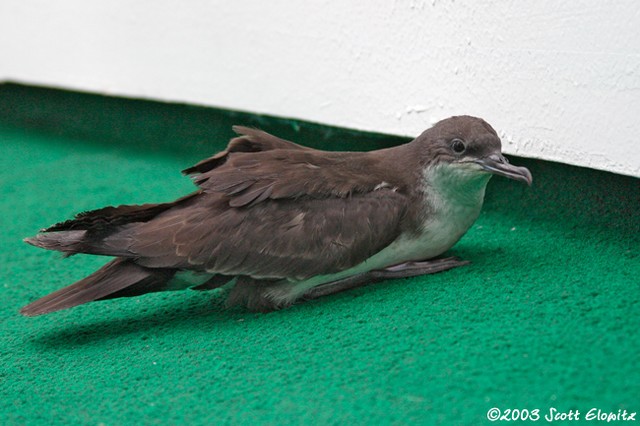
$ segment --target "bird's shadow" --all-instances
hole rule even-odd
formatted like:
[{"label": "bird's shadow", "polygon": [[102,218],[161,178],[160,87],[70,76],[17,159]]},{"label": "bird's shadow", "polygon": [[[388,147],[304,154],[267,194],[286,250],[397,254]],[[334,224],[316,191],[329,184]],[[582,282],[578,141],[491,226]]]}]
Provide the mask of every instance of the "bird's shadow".
[{"label": "bird's shadow", "polygon": [[[278,323],[287,322],[289,318],[300,315],[322,304],[340,303],[340,298],[346,303],[353,303],[352,299],[360,296],[362,287],[297,304],[287,309],[266,313],[254,313],[242,308],[227,308],[224,303],[225,295],[221,293],[188,297],[180,302],[172,295],[164,296],[165,300],[116,317],[101,318],[69,324],[65,321],[58,323],[36,336],[28,335],[29,343],[43,349],[64,349],[99,344],[128,335],[137,335],[144,339],[146,335],[160,335],[181,330],[192,332],[199,329],[210,331],[212,327],[221,328],[245,327],[248,323],[259,321],[273,321],[276,317]],[[498,256],[506,256],[505,250],[501,248],[486,248],[480,251],[468,246],[461,250],[450,251],[447,255],[457,255],[472,263],[460,269],[474,274],[482,270],[482,265]],[[400,280],[386,280],[366,287],[366,292],[373,291],[378,287],[386,285],[401,285]],[[119,303],[117,298],[113,300],[99,303]],[[147,295],[141,297],[164,297],[159,295]],[[95,304],[84,309],[96,309]],[[509,252],[509,256],[516,254]]]},{"label": "bird's shadow", "polygon": [[[107,341],[121,338],[128,335],[136,335],[144,341],[151,335],[157,336],[181,330],[190,331],[201,328],[209,328],[236,327],[242,322],[248,322],[258,320],[260,316],[271,315],[254,313],[238,308],[225,308],[224,299],[218,295],[199,297],[182,300],[174,295],[173,300],[161,301],[145,308],[106,318],[92,318],[86,321],[66,322],[58,323],[34,337],[29,337],[30,343],[43,349],[64,349],[103,343]],[[115,299],[99,303],[118,304],[122,300]],[[97,309],[96,303],[84,309]],[[158,295],[147,295],[142,297],[158,297]]]}]

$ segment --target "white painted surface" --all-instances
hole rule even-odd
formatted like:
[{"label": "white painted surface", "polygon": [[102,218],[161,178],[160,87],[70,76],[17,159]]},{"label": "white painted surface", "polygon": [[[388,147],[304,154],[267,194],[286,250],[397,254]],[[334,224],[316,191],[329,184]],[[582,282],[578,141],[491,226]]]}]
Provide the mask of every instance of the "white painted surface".
[{"label": "white painted surface", "polygon": [[460,113],[484,117],[502,133],[506,152],[640,176],[640,148],[636,139],[640,133],[640,2],[633,0],[606,2],[591,0],[564,2],[545,0],[530,2],[480,0],[472,2],[400,0],[214,1],[98,0],[1,0],[0,5],[0,78],[4,79],[136,97],[186,102],[292,117],[348,127],[414,136],[438,119]]}]

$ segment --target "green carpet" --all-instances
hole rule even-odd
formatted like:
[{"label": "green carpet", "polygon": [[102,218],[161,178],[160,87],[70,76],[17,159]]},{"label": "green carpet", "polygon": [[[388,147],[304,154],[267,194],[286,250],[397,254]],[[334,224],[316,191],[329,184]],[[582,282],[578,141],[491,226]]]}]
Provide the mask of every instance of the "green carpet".
[{"label": "green carpet", "polygon": [[105,262],[104,258],[81,256],[68,258],[26,245],[20,240],[79,211],[110,205],[170,200],[194,189],[178,171],[223,147],[232,135],[230,124],[251,124],[307,145],[337,149],[370,149],[397,143],[402,139],[216,109],[129,100],[9,84],[0,85],[0,214],[2,218],[0,325],[0,425],[254,424],[485,424],[489,408],[541,410],[579,410],[583,419],[589,409],[640,411],[640,303],[640,183],[638,179],[542,161],[513,159],[513,163],[529,167],[535,179],[532,187],[494,177],[490,183],[482,216],[450,253],[472,261],[469,266],[422,278],[388,281],[265,315],[224,308],[221,294],[187,291],[100,302],[41,317],[23,318],[17,312],[20,307],[87,274]]}]

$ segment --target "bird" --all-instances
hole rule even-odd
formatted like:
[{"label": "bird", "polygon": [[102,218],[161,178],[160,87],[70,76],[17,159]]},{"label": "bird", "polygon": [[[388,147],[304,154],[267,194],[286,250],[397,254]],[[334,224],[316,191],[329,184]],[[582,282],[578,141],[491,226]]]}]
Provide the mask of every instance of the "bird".
[{"label": "bird", "polygon": [[511,165],[501,152],[501,141],[494,128],[481,118],[462,115],[441,120],[408,143],[384,149],[361,152],[334,152],[308,148],[254,128],[232,126],[238,136],[230,140],[226,149],[182,171],[195,183],[197,190],[170,203],[110,206],[77,214],[74,218],[57,223],[24,240],[33,246],[58,251],[68,256],[80,253],[116,257],[91,275],[25,306],[19,312],[27,317],[45,314],[99,300],[137,296],[158,291],[226,289],[226,306],[242,306],[251,311],[268,312],[377,281],[436,273],[467,264],[463,259],[441,256],[465,234],[480,214],[488,181],[494,174],[532,185],[532,176],[528,168]]}]

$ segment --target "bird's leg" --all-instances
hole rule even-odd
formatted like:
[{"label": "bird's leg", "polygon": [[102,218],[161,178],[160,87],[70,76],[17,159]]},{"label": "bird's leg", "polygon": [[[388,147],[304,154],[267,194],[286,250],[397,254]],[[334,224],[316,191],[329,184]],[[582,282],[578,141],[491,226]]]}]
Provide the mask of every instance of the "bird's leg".
[{"label": "bird's leg", "polygon": [[311,289],[304,294],[303,299],[314,299],[371,283],[382,281],[388,279],[411,277],[435,273],[444,271],[471,263],[455,257],[444,258],[413,262],[408,262],[388,267],[384,269],[371,271],[358,274],[353,276],[319,285]]}]

